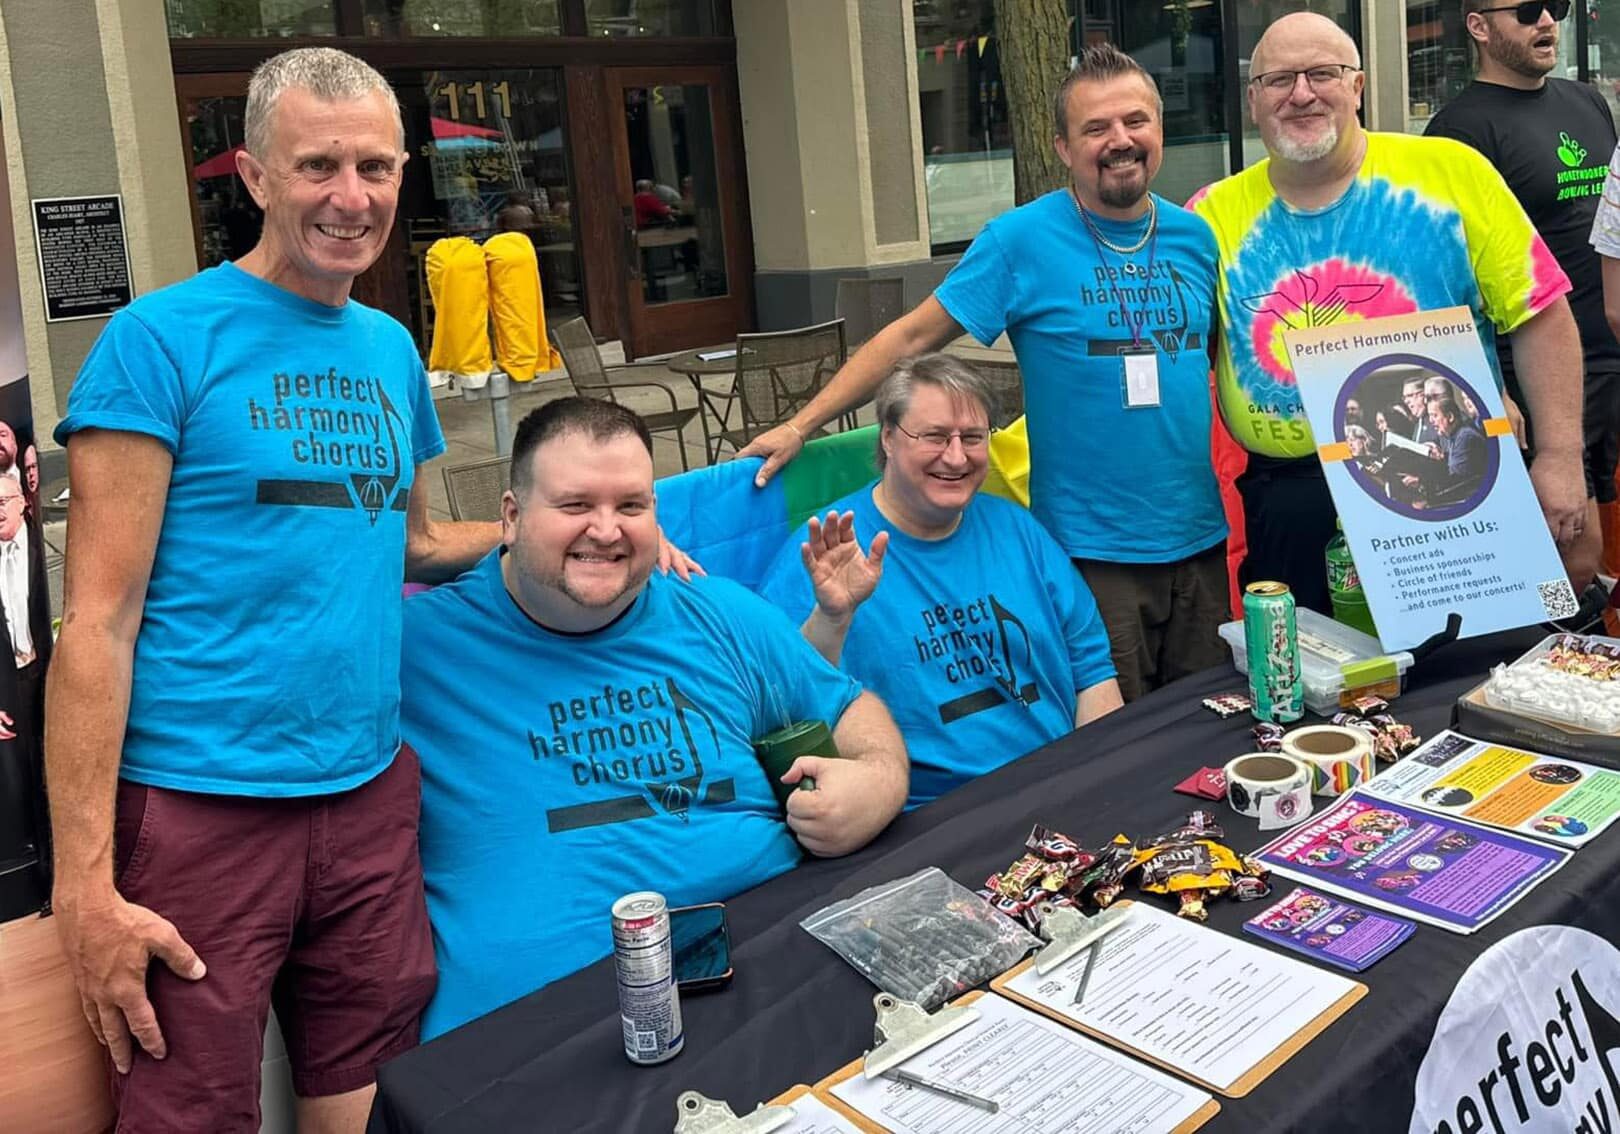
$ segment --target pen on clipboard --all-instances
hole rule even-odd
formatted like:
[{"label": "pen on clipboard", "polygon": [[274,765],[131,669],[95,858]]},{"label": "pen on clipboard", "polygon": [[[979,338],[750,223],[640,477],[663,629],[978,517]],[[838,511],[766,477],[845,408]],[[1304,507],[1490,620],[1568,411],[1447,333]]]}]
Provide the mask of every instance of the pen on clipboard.
[{"label": "pen on clipboard", "polygon": [[1097,957],[1104,945],[1103,940],[1098,940],[1089,947],[1086,961],[1072,1000],[1071,1005],[1077,1007],[1081,1005],[1089,984]]},{"label": "pen on clipboard", "polygon": [[965,1089],[946,1082],[934,1080],[903,1068],[894,1068],[884,1074],[898,1081],[964,1102],[992,1114],[999,1113],[999,1103],[992,1099],[978,1095]]},{"label": "pen on clipboard", "polygon": [[1101,927],[1097,937],[1089,947],[1086,962],[1070,1006],[1077,1007],[1081,1005],[1089,984],[1095,963],[1106,942],[1106,937],[1124,924],[1123,920],[1119,920]]}]

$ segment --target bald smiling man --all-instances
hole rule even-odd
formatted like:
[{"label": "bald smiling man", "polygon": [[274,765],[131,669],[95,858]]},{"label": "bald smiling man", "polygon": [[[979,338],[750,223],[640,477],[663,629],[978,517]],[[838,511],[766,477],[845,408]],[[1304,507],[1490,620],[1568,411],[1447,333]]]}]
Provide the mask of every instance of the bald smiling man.
[{"label": "bald smiling man", "polygon": [[1219,404],[1229,430],[1249,452],[1249,465],[1237,482],[1244,504],[1248,553],[1239,580],[1276,579],[1289,583],[1301,603],[1326,613],[1330,609],[1321,553],[1335,533],[1335,512],[1281,340],[1284,330],[1457,306],[1467,306],[1495,371],[1494,336],[1507,335],[1538,435],[1531,477],[1544,513],[1578,591],[1587,584],[1570,554],[1582,541],[1586,516],[1581,427],[1581,350],[1566,296],[1571,285],[1498,172],[1476,151],[1452,140],[1365,131],[1358,120],[1365,80],[1357,47],[1346,33],[1325,16],[1296,12],[1271,23],[1253,51],[1246,100],[1269,157],[1200,192],[1189,204],[1215,231],[1220,257],[1217,291],[1222,336],[1216,367]]}]

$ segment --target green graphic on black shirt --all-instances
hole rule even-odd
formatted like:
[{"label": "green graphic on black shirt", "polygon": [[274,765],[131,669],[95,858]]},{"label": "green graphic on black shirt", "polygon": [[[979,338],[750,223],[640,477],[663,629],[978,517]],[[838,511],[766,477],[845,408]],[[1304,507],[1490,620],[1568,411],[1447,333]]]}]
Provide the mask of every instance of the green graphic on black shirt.
[{"label": "green graphic on black shirt", "polygon": [[[708,712],[691,699],[671,676],[627,686],[604,685],[598,693],[549,701],[547,731],[525,730],[531,760],[567,760],[574,788],[589,793],[605,787],[626,789],[617,796],[547,809],[548,830],[553,833],[662,816],[688,822],[690,808],[695,804],[721,805],[735,799],[734,778],[706,778],[722,758],[719,735]],[[709,755],[710,767],[705,767],[704,752]]]},{"label": "green graphic on black shirt", "polygon": [[1027,708],[1041,698],[1037,683],[1021,679],[1033,669],[1032,641],[1024,622],[997,600],[992,592],[957,607],[938,603],[919,612],[924,633],[912,636],[921,663],[936,666],[950,684],[970,686],[969,690],[936,706],[942,724],[947,724],[1012,701]]},{"label": "green graphic on black shirt", "polygon": [[330,368],[325,373],[273,373],[267,403],[250,396],[246,406],[251,430],[285,434],[291,461],[310,470],[309,478],[268,478],[257,481],[256,503],[277,506],[354,508],[365,513],[373,526],[382,511],[405,511],[408,501],[399,434],[405,424],[377,377],[354,378]]},{"label": "green graphic on black shirt", "polygon": [[1589,151],[1566,132],[1559,132],[1555,155],[1565,168],[1556,174],[1558,189],[1556,200],[1563,201],[1601,195],[1603,183],[1607,176],[1608,168],[1605,163],[1588,168],[1582,168]]}]

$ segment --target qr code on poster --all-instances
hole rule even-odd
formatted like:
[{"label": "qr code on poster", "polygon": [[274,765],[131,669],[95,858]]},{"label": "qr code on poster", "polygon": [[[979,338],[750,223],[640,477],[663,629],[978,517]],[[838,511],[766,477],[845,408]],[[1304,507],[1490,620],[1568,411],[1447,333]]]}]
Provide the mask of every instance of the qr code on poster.
[{"label": "qr code on poster", "polygon": [[1546,616],[1552,619],[1559,619],[1571,617],[1577,613],[1579,606],[1568,579],[1558,579],[1537,584],[1538,593],[1543,603]]}]

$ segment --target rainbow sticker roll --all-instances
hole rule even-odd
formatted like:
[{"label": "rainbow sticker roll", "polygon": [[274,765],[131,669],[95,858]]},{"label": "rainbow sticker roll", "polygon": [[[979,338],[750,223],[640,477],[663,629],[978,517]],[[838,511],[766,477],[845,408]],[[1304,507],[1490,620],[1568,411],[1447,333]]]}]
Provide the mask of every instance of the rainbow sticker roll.
[{"label": "rainbow sticker roll", "polygon": [[1338,796],[1372,777],[1374,773],[1374,752],[1372,738],[1363,730],[1337,725],[1320,725],[1292,730],[1283,737],[1282,751],[1303,763],[1311,772],[1313,794],[1319,796]]}]

